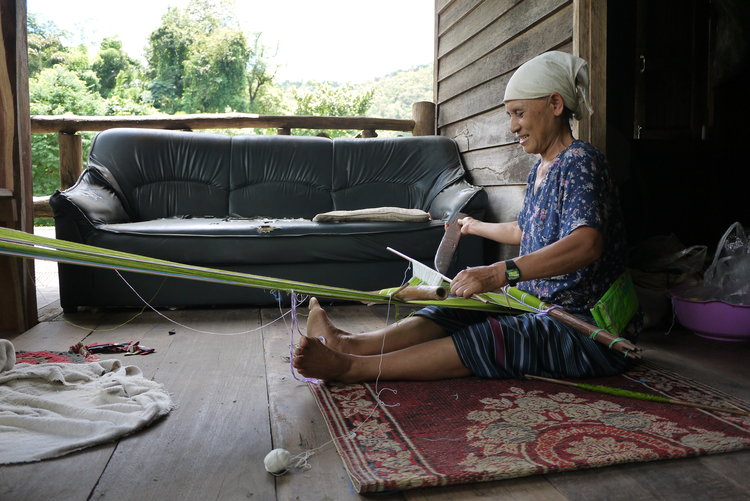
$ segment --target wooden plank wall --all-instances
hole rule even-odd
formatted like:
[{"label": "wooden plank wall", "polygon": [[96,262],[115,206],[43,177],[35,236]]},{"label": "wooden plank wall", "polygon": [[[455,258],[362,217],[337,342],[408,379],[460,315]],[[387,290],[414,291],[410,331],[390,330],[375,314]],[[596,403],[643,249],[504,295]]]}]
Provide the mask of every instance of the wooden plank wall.
[{"label": "wooden plank wall", "polygon": [[[3,0],[0,4],[0,225],[33,233],[32,179],[27,61],[28,53],[26,38],[26,0]],[[34,265],[32,260],[0,256],[0,332],[24,332],[37,322],[36,292],[34,282]]]},{"label": "wooden plank wall", "polygon": [[[490,199],[491,209],[486,219],[492,221],[515,220],[522,201],[527,175],[536,158],[525,153],[515,142],[502,101],[505,87],[514,70],[524,62],[541,53],[550,50],[572,52],[574,1],[570,0],[436,0],[435,96],[438,134],[456,139],[473,183],[485,187]],[[487,261],[517,256],[518,248],[491,246],[487,250]]]}]

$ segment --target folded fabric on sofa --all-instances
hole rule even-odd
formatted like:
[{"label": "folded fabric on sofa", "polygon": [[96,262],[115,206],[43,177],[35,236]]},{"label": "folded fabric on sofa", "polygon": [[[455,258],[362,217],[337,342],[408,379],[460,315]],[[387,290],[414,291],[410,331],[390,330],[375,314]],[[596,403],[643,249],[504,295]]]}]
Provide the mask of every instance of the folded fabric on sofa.
[{"label": "folded fabric on sofa", "polygon": [[377,221],[400,222],[425,222],[430,220],[430,214],[420,209],[415,209],[396,207],[378,207],[353,210],[346,210],[332,211],[318,214],[313,218],[313,222],[328,223],[358,221]]}]

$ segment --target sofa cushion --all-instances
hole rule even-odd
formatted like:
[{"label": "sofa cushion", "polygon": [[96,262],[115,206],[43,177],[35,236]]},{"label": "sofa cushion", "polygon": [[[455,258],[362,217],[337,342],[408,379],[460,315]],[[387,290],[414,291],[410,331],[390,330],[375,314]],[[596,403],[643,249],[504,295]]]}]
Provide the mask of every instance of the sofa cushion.
[{"label": "sofa cushion", "polygon": [[224,135],[175,131],[134,129],[123,128],[106,130],[98,134],[92,143],[89,158],[89,166],[106,168],[111,174],[121,189],[120,196],[125,197],[130,216],[133,221],[144,221],[157,218],[182,215],[201,216],[225,216],[227,212],[229,182],[230,138]]},{"label": "sofa cushion", "polygon": [[455,142],[448,138],[439,136],[424,136],[418,137],[355,139],[337,139],[333,141],[333,197],[334,210],[352,210],[373,207],[388,206],[420,209],[427,211],[433,198],[444,188],[464,175],[464,171]]},{"label": "sofa cushion", "polygon": [[285,136],[235,136],[232,140],[232,153],[228,215],[246,217],[311,218],[318,213],[332,210],[331,185],[332,140],[326,138]]},{"label": "sofa cushion", "polygon": [[416,259],[431,261],[444,232],[442,220],[412,223],[387,222],[318,223],[301,219],[219,219],[193,218],[179,219],[171,218],[143,222],[101,225],[90,235],[87,244],[174,261],[214,267],[231,267],[239,265],[288,264],[334,262],[370,262],[399,260],[385,248],[390,246]]}]

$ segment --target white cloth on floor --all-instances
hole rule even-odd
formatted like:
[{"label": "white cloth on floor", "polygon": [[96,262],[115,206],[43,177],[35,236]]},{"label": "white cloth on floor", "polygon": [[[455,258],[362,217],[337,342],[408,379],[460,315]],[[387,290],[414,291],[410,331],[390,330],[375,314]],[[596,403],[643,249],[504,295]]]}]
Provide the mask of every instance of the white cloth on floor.
[{"label": "white cloth on floor", "polygon": [[18,364],[7,370],[7,347],[8,341],[2,339],[0,365],[4,369],[0,374],[0,464],[23,463],[61,456],[77,450],[112,441],[146,426],[159,417],[168,414],[174,407],[170,396],[161,384],[146,379],[136,366],[124,366],[117,359],[81,364],[70,363]]},{"label": "white cloth on floor", "polygon": [[12,369],[14,367],[16,359],[14,347],[10,341],[4,339],[0,339],[0,372]]}]

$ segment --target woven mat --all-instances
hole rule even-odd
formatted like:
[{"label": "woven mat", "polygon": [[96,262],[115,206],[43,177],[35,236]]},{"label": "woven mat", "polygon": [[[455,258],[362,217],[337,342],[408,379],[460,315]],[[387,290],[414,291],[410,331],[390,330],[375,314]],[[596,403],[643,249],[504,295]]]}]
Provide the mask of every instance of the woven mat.
[{"label": "woven mat", "polygon": [[[479,482],[562,471],[601,467],[609,465],[720,453],[750,448],[750,417],[704,411],[696,408],[611,396],[544,382],[465,378],[432,382],[381,382],[376,389],[374,384],[331,385],[310,386],[356,491],[365,493]],[[738,407],[750,411],[749,404],[714,389],[643,362],[624,375],[585,381],[723,407]],[[377,390],[385,406],[375,407]]]}]

